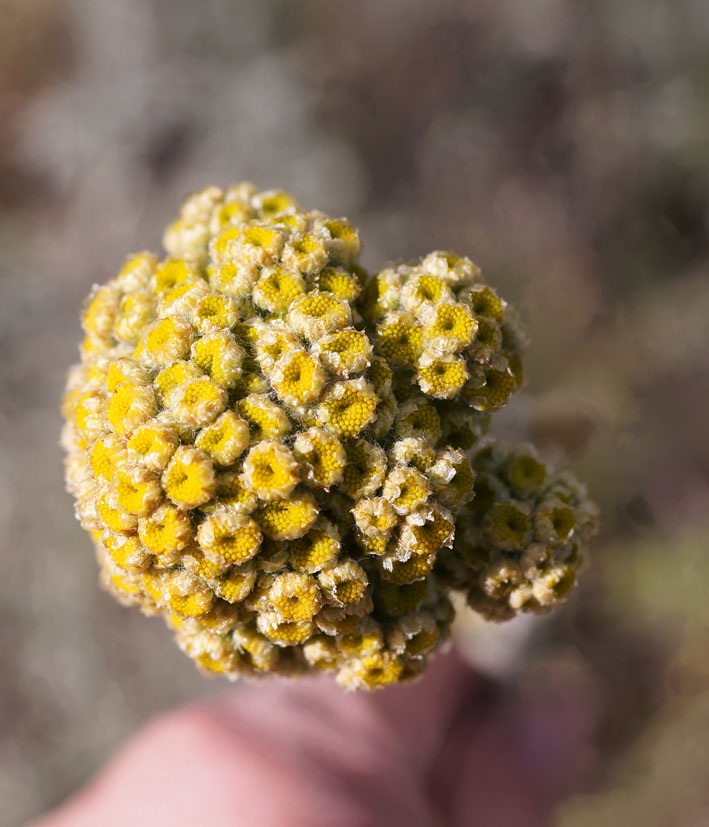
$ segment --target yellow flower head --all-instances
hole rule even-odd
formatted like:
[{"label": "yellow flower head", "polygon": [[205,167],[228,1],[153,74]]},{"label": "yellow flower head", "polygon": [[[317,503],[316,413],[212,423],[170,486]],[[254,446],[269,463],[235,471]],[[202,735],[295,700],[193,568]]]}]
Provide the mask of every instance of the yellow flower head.
[{"label": "yellow flower head", "polygon": [[297,204],[291,195],[281,190],[271,190],[253,195],[252,204],[259,215],[268,218],[272,218],[282,216],[285,214],[292,214],[297,208]]},{"label": "yellow flower head", "polygon": [[528,594],[523,597],[520,591],[525,592],[524,575],[521,566],[516,562],[503,558],[497,560],[488,567],[481,581],[481,588],[489,598],[496,599],[511,598],[521,606],[532,595]]},{"label": "yellow flower head", "polygon": [[252,519],[227,506],[222,506],[202,521],[197,532],[197,540],[207,559],[219,565],[241,564],[255,557],[261,547],[262,533],[258,524]]},{"label": "yellow flower head", "polygon": [[420,438],[435,445],[440,437],[441,429],[441,421],[437,410],[431,402],[420,396],[415,396],[402,403],[399,407],[394,427],[394,432],[397,438],[401,439],[414,438]]},{"label": "yellow flower head", "polygon": [[368,585],[368,579],[363,569],[353,559],[349,559],[325,569],[318,574],[317,578],[326,601],[331,606],[340,607],[357,604],[363,597]]},{"label": "yellow flower head", "polygon": [[292,351],[301,349],[301,344],[297,335],[281,319],[274,319],[267,323],[260,319],[256,318],[249,321],[244,327],[244,334],[252,344],[257,362],[262,371],[266,374],[270,373],[274,366],[281,357]]},{"label": "yellow flower head", "polygon": [[187,261],[202,262],[207,254],[207,246],[209,239],[209,232],[206,220],[196,220],[192,221],[181,218],[169,224],[163,235],[163,244],[167,252],[174,257]]},{"label": "yellow flower head", "polygon": [[190,361],[177,360],[172,365],[158,372],[155,378],[154,386],[158,400],[163,407],[170,407],[174,396],[188,380],[200,378],[203,374],[199,367]]},{"label": "yellow flower head", "polygon": [[392,541],[389,533],[366,534],[356,527],[354,539],[357,544],[361,549],[364,555],[378,557],[386,554],[389,547]]},{"label": "yellow flower head", "polygon": [[341,656],[339,660],[346,660],[366,657],[380,651],[383,647],[383,636],[382,627],[370,617],[356,619],[355,623],[342,632],[337,639],[337,647]]},{"label": "yellow flower head", "polygon": [[115,285],[126,295],[148,287],[151,277],[158,263],[157,257],[150,252],[144,251],[128,256],[114,281]]},{"label": "yellow flower head", "polygon": [[307,640],[303,645],[303,655],[308,664],[316,669],[328,670],[336,668],[338,661],[339,655],[336,643],[333,639],[323,635],[315,635]]},{"label": "yellow flower head", "polygon": [[457,396],[468,378],[469,374],[465,360],[459,356],[450,353],[438,354],[432,351],[424,351],[417,361],[416,380],[421,390],[427,395],[439,399],[451,399]]},{"label": "yellow flower head", "polygon": [[560,500],[549,498],[541,503],[535,511],[534,518],[534,535],[538,541],[555,545],[560,545],[570,540],[577,528],[577,516],[574,508]]},{"label": "yellow flower head", "polygon": [[413,367],[424,349],[424,333],[420,324],[412,313],[397,311],[387,315],[377,327],[377,348],[379,353],[384,356],[388,363],[396,367]]},{"label": "yellow flower head", "polygon": [[279,646],[296,646],[304,643],[315,631],[315,626],[312,620],[294,621],[282,620],[278,612],[260,612],[257,618],[257,628],[268,640]]},{"label": "yellow flower head", "polygon": [[240,472],[235,470],[228,470],[217,475],[216,486],[212,500],[201,507],[207,513],[213,512],[218,505],[224,505],[244,514],[250,514],[255,510],[258,504],[258,496],[247,487]]},{"label": "yellow flower head", "polygon": [[424,311],[422,315],[424,325],[423,334],[427,346],[438,352],[458,352],[470,344],[475,336],[479,324],[473,319],[469,309],[462,303],[438,304]]},{"label": "yellow flower head", "polygon": [[249,445],[249,427],[246,421],[240,417],[233,411],[228,410],[223,413],[211,424],[201,430],[195,439],[195,446],[207,452],[216,464],[222,466],[231,466]]},{"label": "yellow flower head", "polygon": [[436,553],[442,546],[451,544],[454,534],[454,521],[450,512],[440,506],[427,505],[407,516],[401,528],[400,539],[401,546],[415,554]]},{"label": "yellow flower head", "polygon": [[271,227],[252,222],[243,225],[227,227],[218,235],[212,239],[210,252],[215,262],[220,263],[230,260],[245,268],[266,266],[278,260],[285,241],[284,234]]},{"label": "yellow flower head", "polygon": [[[244,266],[236,261],[226,260],[212,266],[213,270],[208,274],[210,287],[214,290],[238,300],[248,297],[251,293],[258,277],[258,269]],[[229,232],[240,231],[236,228],[231,228]]]},{"label": "yellow flower head", "polygon": [[347,461],[342,482],[340,488],[352,498],[356,499],[376,493],[384,481],[387,469],[386,454],[381,447],[364,439],[348,440],[345,444],[345,450]]},{"label": "yellow flower head", "polygon": [[179,437],[175,429],[155,419],[147,422],[136,429],[128,441],[127,446],[130,457],[150,470],[158,473],[163,471],[172,457],[179,444]]},{"label": "yellow flower head", "polygon": [[90,451],[90,465],[95,477],[100,480],[112,481],[119,467],[127,461],[126,442],[123,438],[113,435],[107,435],[96,440]]},{"label": "yellow flower head", "polygon": [[126,357],[122,357],[110,362],[106,375],[106,389],[109,393],[113,393],[122,384],[127,384],[131,385],[148,383],[150,380],[150,371],[144,366],[132,359]]},{"label": "yellow flower head", "polygon": [[256,581],[257,571],[256,567],[248,563],[233,567],[225,574],[217,578],[214,583],[215,594],[230,603],[240,603],[250,594]]},{"label": "yellow flower head", "polygon": [[426,503],[431,492],[431,486],[426,477],[414,468],[400,466],[394,468],[387,476],[382,489],[383,496],[391,505],[398,515],[410,514]]},{"label": "yellow flower head", "polygon": [[337,437],[321,428],[312,428],[297,434],[293,447],[293,451],[301,466],[303,473],[303,480],[311,485],[327,490],[342,480],[346,463],[346,456],[345,451]]},{"label": "yellow flower head", "polygon": [[398,522],[397,513],[386,493],[381,497],[362,497],[351,510],[358,530],[368,537],[383,537],[387,538]]},{"label": "yellow flower head", "polygon": [[389,440],[396,413],[398,406],[396,400],[393,395],[390,393],[381,397],[377,409],[377,416],[371,430],[372,435],[376,440],[386,442]]},{"label": "yellow flower head", "polygon": [[386,396],[391,392],[393,374],[392,369],[387,361],[382,357],[376,355],[372,357],[370,365],[366,372],[366,377],[374,389],[376,394],[381,398]]},{"label": "yellow flower head", "polygon": [[324,364],[333,375],[343,378],[347,378],[351,375],[363,372],[369,366],[372,356],[372,346],[365,332],[359,331],[352,327],[349,327],[326,335],[317,342],[315,349]]},{"label": "yellow flower head", "polygon": [[343,688],[347,690],[359,689],[363,688],[368,689],[381,688],[397,682],[401,676],[404,664],[402,660],[388,652],[379,652],[363,658],[354,660],[341,668],[337,675],[337,683]]},{"label": "yellow flower head", "polygon": [[184,358],[189,352],[194,335],[194,331],[189,323],[183,319],[167,317],[149,326],[141,336],[135,352],[135,358],[148,367],[167,367],[175,361]]},{"label": "yellow flower head", "polygon": [[277,315],[284,315],[295,300],[305,295],[305,285],[302,277],[297,273],[280,266],[263,269],[260,279],[253,288],[253,302],[258,308]]},{"label": "yellow flower head", "polygon": [[324,518],[319,518],[306,535],[289,543],[290,561],[293,568],[311,574],[334,564],[337,559],[341,544],[339,533],[334,525]]},{"label": "yellow flower head", "polygon": [[[218,564],[213,562],[205,557],[204,553],[197,545],[191,545],[179,554],[179,561],[185,568],[211,585],[227,571],[237,570],[241,570],[241,566],[232,568],[227,566],[222,562]],[[243,566],[253,566],[247,563]]]},{"label": "yellow flower head", "polygon": [[127,571],[111,564],[110,558],[100,557],[102,561],[101,583],[115,598],[120,603],[126,606],[139,605],[144,614],[155,614],[158,608],[143,594],[142,583],[142,578],[140,574]]},{"label": "yellow flower head", "polygon": [[289,432],[291,427],[288,417],[282,409],[265,394],[251,394],[238,402],[238,412],[249,425],[253,441],[258,441],[262,439],[279,439],[286,436]]},{"label": "yellow flower head", "polygon": [[347,326],[351,320],[351,309],[348,303],[340,300],[331,293],[315,291],[299,299],[292,304],[287,314],[288,323],[296,333],[308,341],[312,342],[316,341],[326,334]]},{"label": "yellow flower head", "polygon": [[461,257],[451,252],[439,251],[433,251],[424,257],[421,262],[421,269],[426,273],[438,277],[454,288],[460,289],[479,280],[480,276],[479,268],[467,257]]},{"label": "yellow flower head", "polygon": [[[229,635],[239,623],[244,621],[245,612],[239,604],[230,603],[219,596],[207,612],[197,618],[188,619],[173,615],[171,619],[178,621],[176,626],[173,622],[173,628],[179,627],[183,630],[196,635],[204,634],[212,638],[216,637],[225,647],[228,652],[236,656],[236,664],[229,667],[231,671],[225,674],[231,679],[235,678],[234,671],[241,667],[241,660],[235,650],[233,638]],[[210,588],[214,588],[216,594],[217,588],[214,582],[209,584]]]},{"label": "yellow flower head", "polygon": [[307,275],[319,272],[328,261],[328,251],[325,238],[320,235],[310,231],[294,233],[284,247],[281,258],[286,267],[295,272]]},{"label": "yellow flower head", "polygon": [[433,307],[441,303],[449,304],[454,302],[454,294],[441,277],[425,274],[408,279],[401,292],[401,301],[405,308],[413,314],[419,314],[426,309]]},{"label": "yellow flower head", "polygon": [[542,488],[547,478],[547,468],[532,451],[522,449],[511,451],[502,466],[502,473],[504,481],[508,485],[513,496],[523,498],[530,496]]},{"label": "yellow flower head", "polygon": [[429,593],[429,582],[426,578],[409,584],[399,584],[383,581],[378,584],[374,592],[374,601],[379,610],[386,615],[396,617],[413,611],[422,603]]},{"label": "yellow flower head", "polygon": [[274,668],[278,658],[278,654],[274,644],[249,624],[245,623],[238,626],[234,629],[232,636],[235,646],[243,655],[250,666],[258,672],[267,672]]},{"label": "yellow flower head", "polygon": [[496,293],[493,289],[488,286],[481,284],[474,284],[465,288],[459,292],[459,299],[469,306],[476,317],[486,317],[497,322],[502,322],[505,315],[506,303]]},{"label": "yellow flower head", "polygon": [[155,390],[151,384],[131,384],[133,385],[123,384],[118,386],[115,391],[110,395],[106,413],[106,417],[114,432],[124,436],[128,436],[141,425],[154,416],[157,411],[157,402]]},{"label": "yellow flower head", "polygon": [[278,542],[269,538],[265,538],[257,560],[259,570],[263,573],[276,574],[285,570],[287,566],[289,558],[288,545],[286,542]]},{"label": "yellow flower head", "polygon": [[87,440],[94,440],[107,430],[104,411],[105,407],[105,400],[102,394],[97,391],[91,390],[84,393],[78,393],[72,394],[71,404],[67,405],[71,419],[82,436]]},{"label": "yellow flower head", "polygon": [[393,444],[391,451],[391,457],[394,462],[401,465],[409,465],[424,473],[434,462],[436,458],[436,453],[427,440],[420,437],[409,437],[398,440]]},{"label": "yellow flower head", "polygon": [[113,333],[118,340],[127,344],[135,345],[142,331],[154,320],[156,313],[156,304],[154,295],[150,291],[142,290],[130,293],[122,298],[116,317]]},{"label": "yellow flower head", "polygon": [[474,489],[475,475],[465,454],[459,450],[445,449],[438,452],[435,462],[426,470],[426,475],[431,482],[436,496],[442,503],[455,512],[474,497]]},{"label": "yellow flower head", "polygon": [[268,597],[281,622],[289,621],[298,623],[309,620],[317,613],[322,603],[321,591],[315,578],[305,573],[288,572],[277,575],[272,582],[268,593]]},{"label": "yellow flower head", "polygon": [[103,542],[111,558],[118,568],[131,572],[137,572],[147,569],[151,560],[151,555],[143,546],[138,538],[133,535],[123,535],[107,531],[103,535]]},{"label": "yellow flower head", "polygon": [[197,301],[191,313],[191,320],[194,327],[199,333],[204,334],[212,333],[216,331],[230,329],[235,325],[238,319],[236,304],[231,297],[216,293],[207,293]]},{"label": "yellow flower head", "polygon": [[239,658],[229,640],[222,635],[204,630],[193,632],[179,626],[186,622],[178,615],[173,615],[173,618],[179,618],[179,623],[175,624],[176,632],[176,639],[181,650],[194,660],[200,670],[208,674],[223,674],[228,676],[238,668]]},{"label": "yellow flower head", "polygon": [[246,458],[243,465],[243,479],[246,486],[262,500],[267,501],[285,499],[290,495],[299,481],[298,464],[290,449],[277,441],[270,440],[259,443],[252,448]]},{"label": "yellow flower head", "polygon": [[427,612],[418,612],[398,618],[393,624],[387,639],[387,644],[395,654],[418,658],[422,657],[433,649],[439,640],[440,632],[433,615]]},{"label": "yellow flower head", "polygon": [[343,268],[329,267],[324,267],[320,272],[308,278],[308,285],[313,289],[331,293],[341,300],[350,303],[356,301],[361,289],[360,282],[355,273],[349,272]]},{"label": "yellow flower head", "polygon": [[493,320],[483,317],[478,317],[478,328],[474,342],[467,350],[467,357],[475,363],[484,364],[492,362],[502,349],[503,343],[503,331],[499,324]]},{"label": "yellow flower head", "polygon": [[275,500],[266,504],[257,510],[256,517],[264,533],[273,540],[292,540],[304,536],[316,520],[319,510],[314,500],[309,494],[302,493],[291,496],[288,500]]},{"label": "yellow flower head", "polygon": [[372,277],[367,284],[362,295],[361,309],[366,319],[372,323],[379,321],[391,311],[395,310],[400,306],[401,290],[401,274],[395,269],[387,268]]},{"label": "yellow flower head", "polygon": [[360,379],[337,382],[327,388],[322,397],[317,413],[327,429],[339,437],[355,437],[376,418],[377,397],[372,387],[365,379],[360,377]]},{"label": "yellow flower head", "polygon": [[162,484],[166,495],[176,505],[186,509],[192,509],[207,502],[216,488],[216,479],[213,465],[208,455],[203,450],[182,446],[177,449],[165,471],[162,477]]},{"label": "yellow flower head", "polygon": [[102,287],[96,287],[86,303],[83,314],[82,325],[87,334],[100,338],[108,338],[112,333],[119,310],[121,295],[120,291],[112,285],[107,285]]},{"label": "yellow flower head", "polygon": [[138,527],[140,538],[144,546],[153,554],[159,557],[167,556],[181,551],[189,545],[193,537],[193,531],[191,521],[188,513],[169,503],[164,503],[148,516],[139,520]]},{"label": "yellow flower head", "polygon": [[509,366],[504,360],[489,367],[481,373],[480,371],[471,372],[471,378],[463,390],[463,395],[469,405],[480,411],[484,411],[504,406],[518,385],[517,380]]},{"label": "yellow flower head", "polygon": [[77,390],[84,390],[103,391],[107,381],[108,371],[111,365],[110,361],[101,355],[96,355],[90,359],[87,359],[86,365],[82,366],[80,373],[72,383],[72,389]]},{"label": "yellow flower head", "polygon": [[298,349],[283,354],[278,360],[270,373],[270,379],[274,389],[279,398],[288,405],[297,406],[316,401],[319,397],[325,381],[325,374],[316,356],[311,355],[302,350]]},{"label": "yellow flower head", "polygon": [[185,283],[191,283],[199,279],[200,275],[198,269],[193,265],[181,259],[168,259],[154,271],[152,278],[152,284],[153,292],[158,295],[162,295],[179,286]]},{"label": "yellow flower head", "polygon": [[531,538],[532,527],[529,507],[526,503],[509,500],[510,501],[496,503],[490,508],[485,516],[484,525],[484,533],[496,547],[510,551],[520,551],[527,546]]},{"label": "yellow flower head", "polygon": [[318,613],[315,618],[315,622],[319,630],[327,635],[338,636],[356,633],[360,626],[361,619],[370,615],[374,609],[373,602],[368,591],[365,591],[362,597],[358,602],[345,604],[341,606],[325,605]]},{"label": "yellow flower head", "polygon": [[379,559],[378,566],[380,575],[384,579],[400,585],[407,584],[426,578],[431,571],[436,559],[435,554],[425,551],[421,553],[411,553],[408,559],[402,560],[398,558],[401,548],[395,547],[391,554],[386,554]]},{"label": "yellow flower head", "polygon": [[188,428],[201,428],[213,422],[225,408],[227,400],[226,391],[207,377],[200,377],[186,382],[176,390],[172,397],[170,409],[177,422]]},{"label": "yellow flower head", "polygon": [[476,445],[480,439],[488,430],[490,422],[490,414],[471,410],[466,404],[461,402],[447,411],[444,419],[441,423],[442,430],[441,439],[441,444],[464,451],[468,451]]},{"label": "yellow flower head", "polygon": [[346,219],[335,219],[324,216],[317,216],[314,225],[315,230],[322,232],[329,259],[334,263],[349,266],[355,261],[361,250],[361,243],[357,232]]},{"label": "yellow flower head", "polygon": [[247,203],[240,200],[226,200],[226,202],[219,205],[217,209],[212,213],[210,228],[213,234],[218,233],[219,230],[229,225],[238,226],[252,219],[256,215],[256,211]]},{"label": "yellow flower head", "polygon": [[157,314],[160,319],[183,317],[191,317],[200,302],[209,295],[209,289],[205,281],[200,278],[185,282],[174,287],[159,296],[157,307]]},{"label": "yellow flower head", "polygon": [[272,388],[268,379],[255,367],[249,365],[246,370],[242,375],[233,392],[237,398],[244,397],[254,394],[267,395],[271,392]]},{"label": "yellow flower head", "polygon": [[576,583],[577,575],[576,567],[571,564],[560,564],[546,569],[535,581],[531,588],[533,599],[540,608],[540,613],[564,599]]},{"label": "yellow flower head", "polygon": [[162,498],[163,493],[157,476],[150,471],[139,466],[133,466],[123,465],[116,473],[117,504],[128,513],[141,517],[149,515],[157,506]]},{"label": "yellow flower head", "polygon": [[166,573],[165,583],[164,587],[169,608],[178,615],[185,617],[197,617],[206,613],[212,606],[215,600],[215,594],[188,571],[177,569]]},{"label": "yellow flower head", "polygon": [[120,504],[118,500],[118,490],[114,487],[107,489],[103,488],[103,493],[99,495],[97,502],[97,510],[104,527],[116,533],[134,533],[138,526],[138,517],[126,511]]}]

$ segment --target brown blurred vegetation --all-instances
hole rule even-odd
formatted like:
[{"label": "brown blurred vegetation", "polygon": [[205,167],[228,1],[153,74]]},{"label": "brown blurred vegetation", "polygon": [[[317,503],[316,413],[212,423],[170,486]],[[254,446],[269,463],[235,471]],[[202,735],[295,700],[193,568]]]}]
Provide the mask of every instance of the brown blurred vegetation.
[{"label": "brown blurred vegetation", "polygon": [[501,416],[503,433],[532,438],[586,479],[603,512],[603,533],[582,586],[556,618],[497,635],[463,622],[460,634],[499,650],[526,639],[504,674],[522,695],[565,686],[588,721],[588,750],[578,791],[558,811],[561,827],[596,824],[693,825],[709,824],[709,601],[709,440],[706,433],[709,401],[709,5],[706,0],[436,0],[364,0],[358,3],[204,0],[0,0],[0,565],[0,799],[7,824],[19,823],[62,798],[146,717],[169,706],[222,688],[199,677],[158,623],[122,609],[97,589],[89,542],[75,522],[62,484],[58,407],[65,370],[76,357],[79,305],[93,282],[108,279],[129,250],[152,247],[186,191],[241,179],[291,189],[304,203],[350,217],[362,229],[366,265],[446,247],[472,256],[526,320],[531,341],[526,392]]}]

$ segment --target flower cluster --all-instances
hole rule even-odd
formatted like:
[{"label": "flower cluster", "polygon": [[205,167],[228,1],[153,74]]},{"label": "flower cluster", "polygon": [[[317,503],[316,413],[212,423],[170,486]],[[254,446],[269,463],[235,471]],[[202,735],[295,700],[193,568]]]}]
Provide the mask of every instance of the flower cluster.
[{"label": "flower cluster", "polygon": [[461,513],[454,544],[437,559],[437,574],[452,587],[464,590],[470,606],[490,620],[505,620],[521,612],[544,613],[563,601],[576,582],[578,573],[586,561],[586,551],[597,530],[598,515],[583,486],[568,473],[552,473],[529,446],[509,447],[493,443],[480,450],[473,460],[476,475],[475,498]]},{"label": "flower cluster", "polygon": [[449,589],[466,590],[473,608],[498,619],[522,610],[548,608],[568,591],[595,521],[579,487],[565,477],[551,479],[536,458],[480,448],[492,410],[501,407],[521,381],[522,335],[512,309],[485,284],[471,261],[437,251],[414,263],[392,266],[369,278],[359,265],[360,238],[348,222],[299,207],[289,194],[242,184],[225,192],[213,186],[188,198],[164,236],[165,260],[143,252],[129,258],[115,278],[91,292],[84,311],[81,362],[70,371],[64,405],[67,486],[76,499],[77,516],[94,541],[103,584],[122,602],[162,616],[174,631],[179,645],[202,669],[231,677],[333,670],[344,688],[375,688],[421,675],[428,656],[445,641],[453,618]]},{"label": "flower cluster", "polygon": [[372,335],[376,352],[382,355],[393,365],[410,371],[416,384],[425,395],[440,400],[460,399],[479,412],[503,407],[522,380],[521,356],[523,337],[516,315],[506,302],[481,280],[479,269],[468,259],[437,251],[418,260],[389,267],[376,274],[368,283],[362,297],[362,312]]}]

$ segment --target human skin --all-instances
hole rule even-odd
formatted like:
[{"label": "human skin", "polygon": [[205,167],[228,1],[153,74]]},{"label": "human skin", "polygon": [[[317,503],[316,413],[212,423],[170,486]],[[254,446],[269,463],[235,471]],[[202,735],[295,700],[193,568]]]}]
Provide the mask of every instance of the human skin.
[{"label": "human skin", "polygon": [[122,747],[96,779],[64,805],[36,823],[34,827],[144,827],[194,827],[211,823],[249,827],[370,827],[374,825],[417,827],[497,827],[534,827],[550,824],[556,803],[571,790],[583,767],[590,712],[573,692],[553,688],[540,700],[526,700],[470,670],[454,652],[438,657],[420,683],[372,693],[344,693],[326,676],[290,681],[266,681],[224,693],[212,702],[194,703],[153,720]]}]

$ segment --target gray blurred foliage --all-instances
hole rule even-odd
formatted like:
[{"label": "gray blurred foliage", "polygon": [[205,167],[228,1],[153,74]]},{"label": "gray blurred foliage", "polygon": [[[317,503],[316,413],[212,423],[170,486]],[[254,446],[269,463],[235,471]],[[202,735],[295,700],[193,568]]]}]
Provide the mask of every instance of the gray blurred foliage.
[{"label": "gray blurred foliage", "polygon": [[321,0],[202,0],[0,0],[0,563],[0,797],[3,823],[18,824],[66,796],[146,717],[180,702],[221,691],[222,683],[201,679],[158,623],[121,608],[98,590],[89,541],[74,520],[62,480],[58,408],[65,371],[76,357],[79,307],[91,284],[110,278],[130,250],[157,247],[161,230],[189,190],[243,179],[291,189],[304,204],[351,217],[363,232],[367,266],[439,247],[471,255],[524,316],[530,335],[527,393],[504,414],[502,430],[532,436],[586,479],[604,514],[604,534],[583,585],[560,616],[526,631],[491,635],[468,620],[460,625],[467,649],[477,649],[524,694],[561,684],[583,697],[590,732],[584,779],[558,813],[562,827],[592,824],[697,825],[709,822],[708,686],[706,584],[709,577],[709,441],[706,436],[709,336],[709,3],[705,0],[436,0],[363,0],[355,5]]}]

